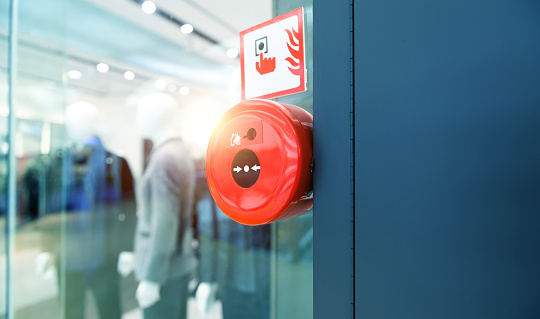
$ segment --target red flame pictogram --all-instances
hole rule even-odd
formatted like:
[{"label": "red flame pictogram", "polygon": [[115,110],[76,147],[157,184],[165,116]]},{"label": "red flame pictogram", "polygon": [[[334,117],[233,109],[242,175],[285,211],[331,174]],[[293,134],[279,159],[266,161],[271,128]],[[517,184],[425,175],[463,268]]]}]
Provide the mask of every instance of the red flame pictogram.
[{"label": "red flame pictogram", "polygon": [[288,49],[292,56],[285,59],[292,66],[288,68],[292,74],[296,76],[300,76],[302,70],[300,70],[301,51],[300,50],[302,43],[301,44],[302,39],[300,33],[296,31],[292,28],[291,30],[285,29],[288,35],[289,40],[287,44]]}]

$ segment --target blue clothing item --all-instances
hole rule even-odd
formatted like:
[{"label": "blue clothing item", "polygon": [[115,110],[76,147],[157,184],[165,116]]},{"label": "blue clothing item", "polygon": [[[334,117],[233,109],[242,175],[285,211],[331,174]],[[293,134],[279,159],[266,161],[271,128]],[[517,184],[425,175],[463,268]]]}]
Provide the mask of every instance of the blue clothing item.
[{"label": "blue clothing item", "polygon": [[66,164],[66,177],[68,182],[67,197],[67,211],[78,210],[92,210],[96,203],[103,202],[105,198],[105,188],[106,182],[105,178],[106,152],[99,138],[95,137],[90,137],[85,139],[83,148],[68,150]]},{"label": "blue clothing item", "polygon": [[[65,233],[61,232],[63,238],[55,238],[50,244],[55,244],[45,249],[53,252],[65,260],[67,272],[82,271],[93,271],[109,260],[116,260],[121,246],[123,251],[132,249],[123,244],[127,234],[131,245],[131,235],[125,224],[119,224],[134,214],[135,208],[130,206],[133,199],[133,179],[128,164],[124,159],[106,151],[99,138],[91,137],[84,140],[82,146],[59,150],[48,160],[42,164],[45,176],[46,188],[45,194],[40,194],[36,200],[44,200],[45,212],[51,214],[65,213]],[[60,247],[59,242],[65,240],[65,247]]]},{"label": "blue clothing item", "polygon": [[65,169],[65,176],[67,184],[66,195],[66,238],[77,238],[77,240],[66,240],[65,250],[66,271],[86,271],[93,270],[104,264],[105,260],[105,209],[103,204],[105,199],[105,187],[106,183],[105,176],[106,152],[99,138],[92,137],[86,139],[82,148],[71,148],[66,152]]}]

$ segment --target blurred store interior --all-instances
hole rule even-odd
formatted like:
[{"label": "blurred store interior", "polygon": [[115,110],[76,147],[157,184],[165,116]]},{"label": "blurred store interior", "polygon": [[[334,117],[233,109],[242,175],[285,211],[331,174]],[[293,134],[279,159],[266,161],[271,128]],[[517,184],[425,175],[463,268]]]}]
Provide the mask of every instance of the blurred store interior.
[{"label": "blurred store interior", "polygon": [[[10,1],[0,1],[0,227],[11,230],[0,237],[0,318],[5,318],[8,311],[17,318],[59,318],[65,303],[65,280],[70,264],[64,259],[51,266],[52,272],[39,273],[40,254],[69,248],[69,243],[84,241],[81,234],[70,232],[70,223],[75,214],[65,210],[66,198],[65,182],[70,168],[65,159],[75,141],[66,131],[66,108],[82,102],[92,104],[97,110],[97,123],[93,128],[107,152],[107,166],[122,158],[128,165],[135,185],[143,172],[152,145],[139,136],[136,119],[137,105],[144,96],[158,92],[171,96],[178,104],[177,127],[197,164],[199,182],[204,184],[204,160],[207,143],[214,126],[225,111],[240,101],[239,32],[304,4],[299,2],[237,0],[233,3],[219,0],[157,0],[153,2],[133,0],[53,0],[49,1],[19,0],[16,16],[10,14]],[[312,318],[312,213],[274,227],[270,245],[270,227],[256,234],[260,241],[249,245],[249,259],[263,265],[267,281],[260,302],[267,316],[272,310],[274,317],[281,311],[302,318]],[[117,236],[107,242],[111,267],[115,266],[120,247],[132,245],[136,209],[134,199],[128,196],[113,205],[112,214],[105,219],[108,224],[120,223],[117,229],[105,229],[106,236]],[[131,276],[118,279],[123,319],[141,318],[134,297],[136,280]],[[95,293],[87,292],[83,299],[85,318],[99,318],[100,310]],[[216,211],[205,192],[197,201],[198,209],[207,213]],[[6,228],[6,216],[9,212],[7,194],[15,194],[16,210],[10,225]],[[9,190],[8,169],[11,157],[16,165],[15,190]],[[226,222],[224,215],[205,217],[201,213],[199,225]],[[206,238],[217,246],[218,254],[231,249],[213,234]],[[291,97],[311,108],[311,93]],[[276,305],[294,295],[298,302],[270,309],[270,304]],[[202,318],[190,303],[190,319]],[[9,128],[10,97],[15,126]],[[270,259],[270,246],[284,260]],[[205,318],[225,318],[218,309]],[[10,23],[15,25],[14,41],[10,42]],[[14,76],[11,83],[8,76],[10,69]],[[299,230],[292,234],[288,228]]]}]

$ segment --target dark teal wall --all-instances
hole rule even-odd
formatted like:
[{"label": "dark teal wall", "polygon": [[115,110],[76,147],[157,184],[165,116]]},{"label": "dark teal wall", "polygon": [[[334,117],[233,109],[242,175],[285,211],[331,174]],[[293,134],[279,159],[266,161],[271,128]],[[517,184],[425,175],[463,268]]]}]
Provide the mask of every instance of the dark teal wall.
[{"label": "dark teal wall", "polygon": [[313,48],[314,152],[315,165],[314,180],[314,319],[351,318],[353,311],[353,233],[352,158],[351,127],[352,89],[351,31],[352,26],[350,1],[336,0],[332,1],[314,0],[313,13]]},{"label": "dark teal wall", "polygon": [[470,0],[438,1],[422,0],[400,1],[363,0],[354,2],[355,102],[355,214],[356,218],[355,247],[355,302],[356,318],[540,318],[540,2],[533,0]]}]

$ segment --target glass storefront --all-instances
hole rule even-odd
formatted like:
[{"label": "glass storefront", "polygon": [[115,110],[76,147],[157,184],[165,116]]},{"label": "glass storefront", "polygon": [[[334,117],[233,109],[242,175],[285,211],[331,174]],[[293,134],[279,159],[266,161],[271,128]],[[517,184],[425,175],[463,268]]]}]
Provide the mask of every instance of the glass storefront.
[{"label": "glass storefront", "polygon": [[[224,2],[215,0],[157,1],[153,3],[136,0],[53,0],[45,3],[34,0],[0,1],[0,223],[3,227],[0,236],[0,318],[156,318],[174,318],[173,313],[187,313],[187,318],[237,319],[248,318],[313,318],[313,215],[311,210],[298,217],[263,226],[244,226],[231,220],[215,205],[207,187],[204,167],[206,146],[213,127],[224,112],[240,101],[239,32],[299,7],[304,7],[308,88],[306,92],[276,99],[313,112],[312,83],[312,0],[277,0]],[[175,171],[180,175],[191,170],[194,184],[180,184],[193,190],[193,204],[188,205],[180,188],[173,189]],[[172,142],[186,152],[165,154],[185,161],[185,165],[155,166],[157,159]],[[150,205],[145,186],[157,179],[171,193]],[[147,229],[143,221],[155,222],[151,214],[157,211],[168,216],[158,230]],[[178,207],[194,213],[187,217],[177,212]],[[144,259],[167,260],[166,266]],[[140,303],[149,302],[151,306],[141,308]]]},{"label": "glass storefront", "polygon": [[[0,313],[6,314],[6,293],[7,285],[6,281],[7,277],[6,266],[7,259],[6,248],[6,218],[7,212],[8,176],[8,153],[9,149],[8,136],[8,80],[7,72],[8,60],[8,47],[7,26],[3,22],[0,37],[0,216],[1,220],[0,225],[1,229],[0,234],[0,287],[3,291],[0,291]],[[0,14],[0,19],[7,22],[9,15],[9,10],[2,10]]]}]

